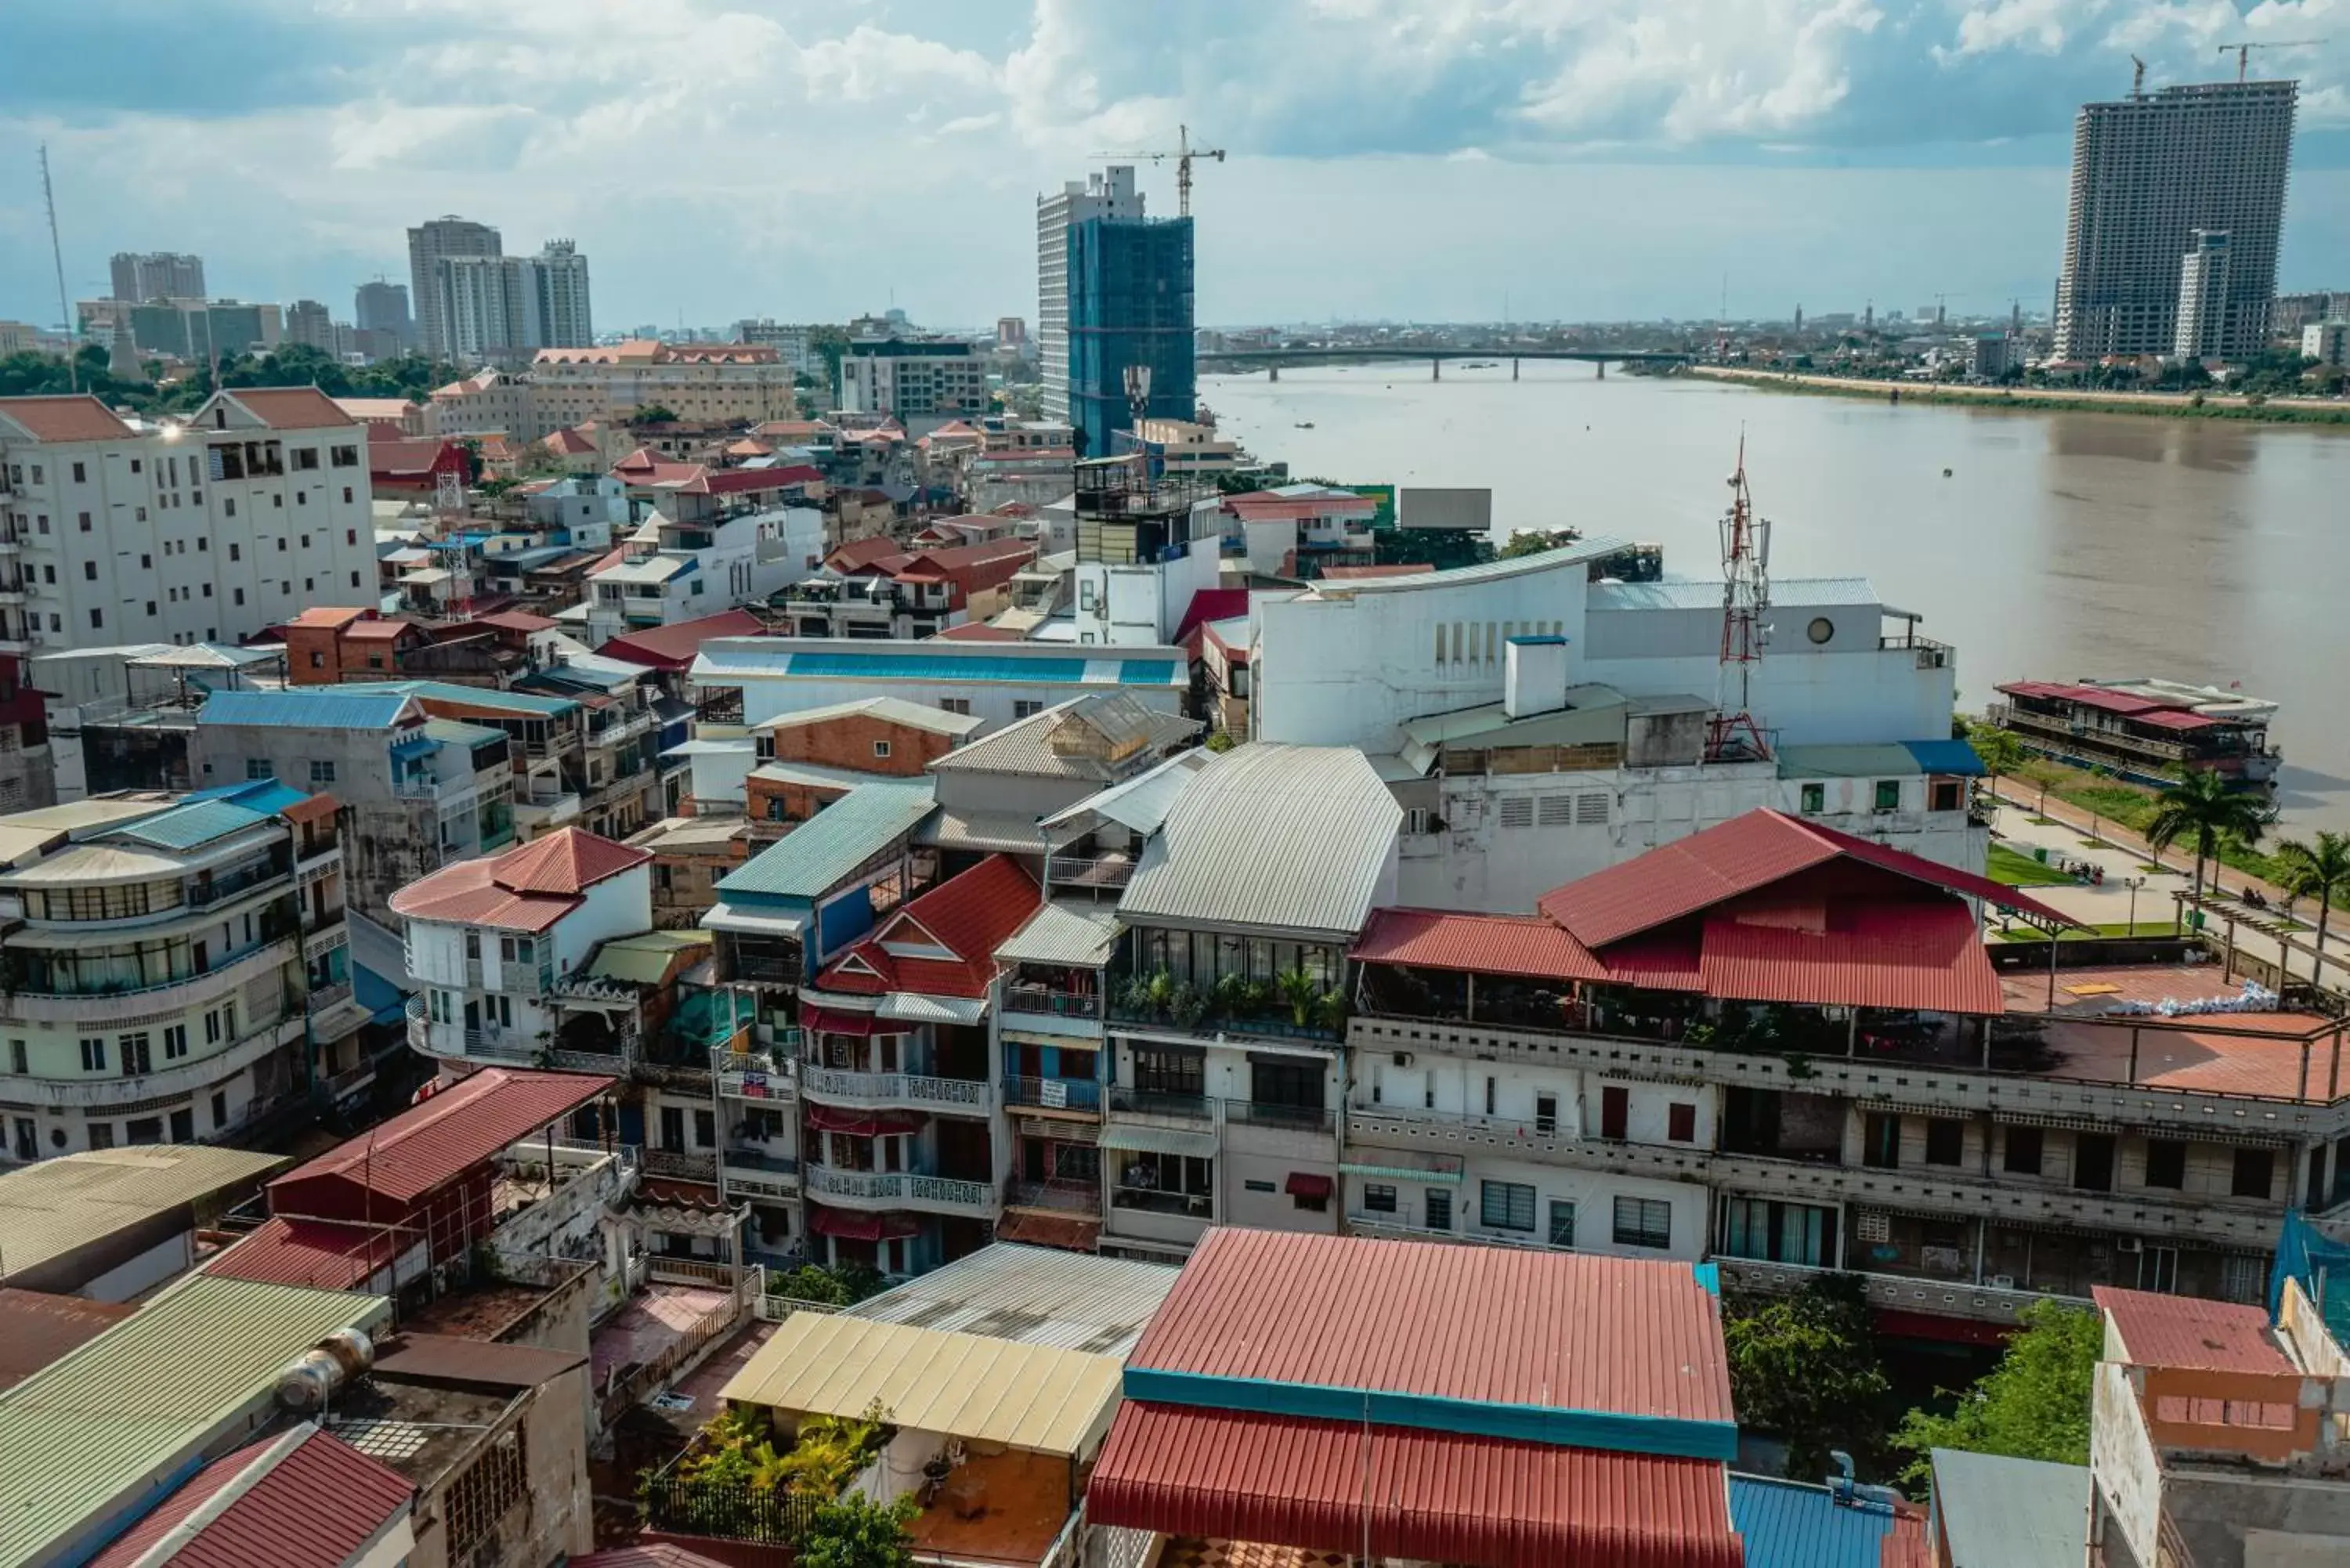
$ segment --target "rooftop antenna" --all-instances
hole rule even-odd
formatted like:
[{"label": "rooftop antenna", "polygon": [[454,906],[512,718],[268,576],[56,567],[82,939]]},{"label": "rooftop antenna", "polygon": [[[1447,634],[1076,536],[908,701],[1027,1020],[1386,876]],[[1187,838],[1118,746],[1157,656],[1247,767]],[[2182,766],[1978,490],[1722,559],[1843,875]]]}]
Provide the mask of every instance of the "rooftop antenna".
[{"label": "rooftop antenna", "polygon": [[1752,710],[1752,677],[1762,653],[1766,632],[1762,618],[1769,603],[1767,570],[1770,522],[1755,515],[1743,464],[1743,434],[1741,431],[1736,467],[1728,481],[1733,496],[1720,523],[1725,585],[1717,709],[1709,724],[1707,753],[1709,761],[1767,760],[1772,753]]},{"label": "rooftop antenna", "polygon": [[45,140],[39,150],[43,189],[48,225],[52,242],[53,262],[59,302],[60,320],[65,330],[70,389],[78,392],[78,369],[75,350],[75,321],[69,306],[62,264],[61,247],[47,145]]}]

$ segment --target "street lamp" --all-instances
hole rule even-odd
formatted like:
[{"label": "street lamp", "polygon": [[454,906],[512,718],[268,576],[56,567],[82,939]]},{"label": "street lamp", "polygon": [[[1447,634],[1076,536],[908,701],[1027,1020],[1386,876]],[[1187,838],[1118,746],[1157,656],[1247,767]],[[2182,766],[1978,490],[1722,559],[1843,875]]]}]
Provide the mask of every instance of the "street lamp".
[{"label": "street lamp", "polygon": [[2129,893],[2127,935],[2135,937],[2135,913],[2137,892],[2147,879],[2144,875],[2125,878]]}]

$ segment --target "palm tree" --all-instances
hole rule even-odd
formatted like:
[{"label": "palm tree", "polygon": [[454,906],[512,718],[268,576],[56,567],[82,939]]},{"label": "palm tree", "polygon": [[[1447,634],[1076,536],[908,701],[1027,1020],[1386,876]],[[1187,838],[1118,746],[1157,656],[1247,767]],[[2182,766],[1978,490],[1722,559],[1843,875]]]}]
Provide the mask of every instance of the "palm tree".
[{"label": "palm tree", "polygon": [[2283,887],[2294,896],[2316,896],[2319,906],[2312,982],[2321,983],[2331,900],[2337,894],[2350,889],[2350,834],[2320,831],[2312,844],[2290,840],[2279,846],[2273,857],[2284,868]]},{"label": "palm tree", "polygon": [[2254,845],[2272,819],[2272,813],[2255,794],[2233,789],[2224,776],[2207,769],[2190,769],[2179,781],[2161,792],[2144,834],[2147,842],[2158,853],[2185,836],[2193,837],[2196,857],[2190,888],[2191,897],[2199,908],[2204,866],[2214,857],[2222,839],[2231,839],[2247,846]]}]

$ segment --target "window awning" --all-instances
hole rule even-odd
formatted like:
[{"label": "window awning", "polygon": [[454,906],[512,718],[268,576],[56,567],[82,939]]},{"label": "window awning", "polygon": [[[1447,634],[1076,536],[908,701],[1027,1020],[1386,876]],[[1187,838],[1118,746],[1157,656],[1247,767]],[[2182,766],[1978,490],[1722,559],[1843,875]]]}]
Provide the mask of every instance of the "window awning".
[{"label": "window awning", "polygon": [[983,999],[969,999],[892,992],[882,998],[876,1013],[880,1019],[909,1023],[976,1023],[985,1016],[986,1003]]},{"label": "window awning", "polygon": [[850,1035],[862,1037],[878,1033],[894,1034],[911,1032],[908,1025],[883,1027],[880,1020],[874,1014],[825,1008],[803,1002],[801,1009],[801,1026],[807,1031]]},{"label": "window awning", "polygon": [[1213,1132],[1194,1132],[1144,1125],[1114,1123],[1104,1127],[1099,1139],[1100,1147],[1114,1149],[1212,1158],[1218,1151],[1218,1139]]},{"label": "window awning", "polygon": [[1284,1187],[1285,1192],[1292,1197],[1320,1199],[1326,1199],[1333,1193],[1334,1184],[1331,1177],[1307,1172],[1292,1172],[1287,1176]]},{"label": "window awning", "polygon": [[907,1216],[858,1212],[831,1209],[811,1204],[807,1210],[807,1226],[816,1233],[845,1240],[872,1241],[908,1238],[919,1233],[919,1222]]}]

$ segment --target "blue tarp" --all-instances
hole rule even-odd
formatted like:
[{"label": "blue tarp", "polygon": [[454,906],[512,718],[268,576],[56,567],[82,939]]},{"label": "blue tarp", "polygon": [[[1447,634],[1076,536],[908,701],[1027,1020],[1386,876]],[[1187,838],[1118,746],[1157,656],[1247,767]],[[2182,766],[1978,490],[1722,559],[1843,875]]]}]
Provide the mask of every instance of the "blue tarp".
[{"label": "blue tarp", "polygon": [[1931,774],[1974,777],[1984,776],[1986,770],[1969,742],[1956,738],[1950,739],[1904,742],[1900,743],[1914,756],[1923,771]]}]

